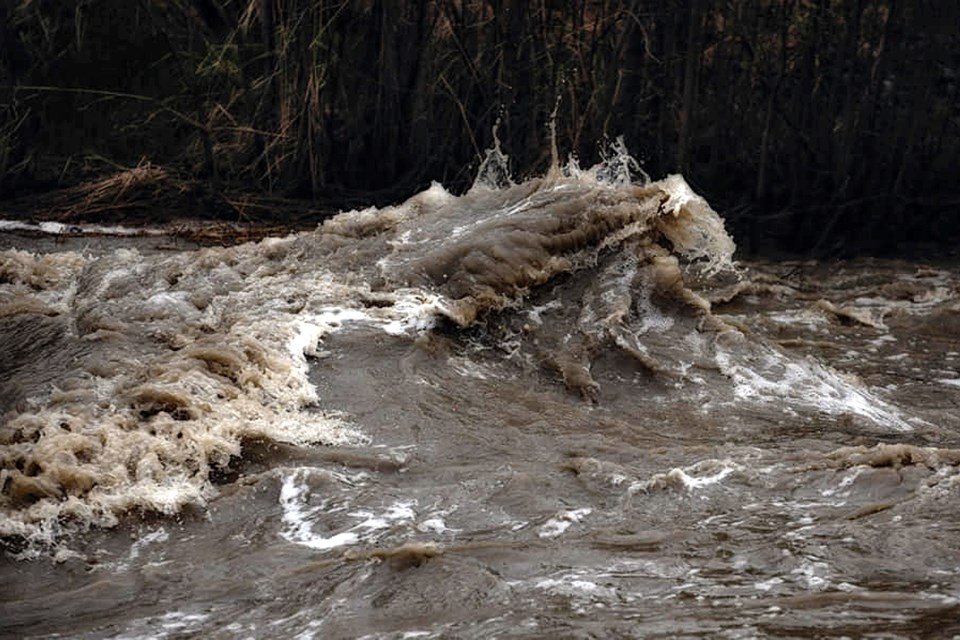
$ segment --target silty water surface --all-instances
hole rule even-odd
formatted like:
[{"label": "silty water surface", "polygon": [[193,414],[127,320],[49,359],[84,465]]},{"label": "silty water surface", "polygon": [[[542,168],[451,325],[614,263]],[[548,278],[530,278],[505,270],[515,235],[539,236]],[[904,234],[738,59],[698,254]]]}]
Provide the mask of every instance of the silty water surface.
[{"label": "silty water surface", "polygon": [[228,248],[179,248],[166,238],[75,239],[59,244],[8,234],[0,258],[0,474],[0,531],[6,549],[0,627],[10,636],[399,638],[947,636],[960,632],[960,519],[958,515],[960,307],[956,270],[949,265],[888,262],[731,264],[733,247],[717,215],[677,177],[642,185],[570,169],[520,184],[480,185],[458,198],[436,185],[398,206],[344,213],[312,232]]}]

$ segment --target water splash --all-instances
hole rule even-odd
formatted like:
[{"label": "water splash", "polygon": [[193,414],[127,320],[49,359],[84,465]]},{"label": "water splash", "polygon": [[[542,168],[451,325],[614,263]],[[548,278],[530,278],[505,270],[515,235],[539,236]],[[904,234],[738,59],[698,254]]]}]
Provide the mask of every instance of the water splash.
[{"label": "water splash", "polygon": [[484,189],[504,189],[514,185],[509,166],[509,156],[502,151],[501,143],[497,133],[501,122],[499,117],[493,127],[492,136],[494,145],[486,150],[484,158],[481,162],[471,190]]},{"label": "water splash", "polygon": [[601,148],[601,162],[595,169],[595,175],[597,180],[604,183],[621,186],[633,184],[642,186],[651,183],[651,178],[643,169],[640,164],[630,153],[625,143],[623,136],[618,136],[614,141]]}]

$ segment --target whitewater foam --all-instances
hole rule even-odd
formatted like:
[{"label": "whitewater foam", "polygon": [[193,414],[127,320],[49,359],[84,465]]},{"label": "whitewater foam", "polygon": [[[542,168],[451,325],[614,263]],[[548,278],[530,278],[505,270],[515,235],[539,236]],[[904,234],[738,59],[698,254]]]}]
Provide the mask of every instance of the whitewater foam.
[{"label": "whitewater foam", "polygon": [[[853,415],[900,431],[911,427],[864,386],[812,361],[796,359],[733,328],[712,313],[710,301],[686,283],[690,274],[705,282],[722,272],[735,273],[734,244],[718,214],[677,175],[652,183],[620,150],[608,157],[609,166],[583,171],[575,166],[518,184],[505,174],[506,158],[490,156],[491,173],[460,197],[436,184],[398,205],[344,212],[309,232],[240,245],[157,255],[126,248],[92,256],[67,251],[44,255],[9,249],[0,254],[0,362],[11,375],[0,383],[0,535],[50,541],[73,528],[115,525],[123,514],[145,511],[174,514],[188,505],[204,506],[219,493],[210,477],[243,457],[247,443],[263,440],[299,446],[369,444],[371,439],[335,406],[328,406],[310,377],[311,363],[328,354],[325,342],[336,333],[375,332],[378,339],[413,342],[429,332],[468,331],[470,344],[495,345],[498,356],[532,376],[553,376],[590,403],[603,403],[604,385],[593,373],[607,365],[613,385],[639,384],[648,372],[674,390],[696,386],[705,407],[724,403],[777,403],[792,407],[812,406],[831,415]],[[303,524],[313,512],[294,510],[302,496],[285,484],[289,536],[313,545],[353,544],[367,529],[354,523],[330,541],[315,541]],[[472,359],[477,350],[437,359],[463,379],[490,383],[509,373]],[[558,517],[540,530],[545,536],[560,535],[575,519]],[[679,484],[696,488],[708,478],[677,473]],[[704,390],[718,381],[726,383],[721,392]],[[432,389],[441,384],[419,376]]]}]

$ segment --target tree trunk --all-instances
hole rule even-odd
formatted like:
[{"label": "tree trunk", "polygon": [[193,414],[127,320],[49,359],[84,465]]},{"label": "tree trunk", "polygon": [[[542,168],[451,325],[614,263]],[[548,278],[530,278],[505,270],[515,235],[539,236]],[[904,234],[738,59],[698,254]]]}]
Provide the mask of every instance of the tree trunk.
[{"label": "tree trunk", "polygon": [[690,0],[690,6],[687,47],[684,74],[684,84],[680,118],[677,152],[677,169],[685,174],[688,170],[690,144],[693,128],[694,109],[697,97],[697,77],[701,54],[701,37],[702,19],[701,0]]}]

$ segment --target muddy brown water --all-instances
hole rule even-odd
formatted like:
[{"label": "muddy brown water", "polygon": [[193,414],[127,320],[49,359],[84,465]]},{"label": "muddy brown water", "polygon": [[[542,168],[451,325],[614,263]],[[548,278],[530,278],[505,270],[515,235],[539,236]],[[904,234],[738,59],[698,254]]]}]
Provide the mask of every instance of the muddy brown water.
[{"label": "muddy brown water", "polygon": [[350,212],[312,232],[229,248],[172,247],[167,238],[60,238],[58,242],[6,232],[0,257],[0,436],[1,634],[10,637],[147,638],[350,638],[949,637],[960,633],[960,280],[955,264],[864,260],[832,263],[748,262],[728,266],[732,246],[713,212],[677,180],[638,185],[604,183],[578,173],[453,197],[437,186],[396,207]]}]

